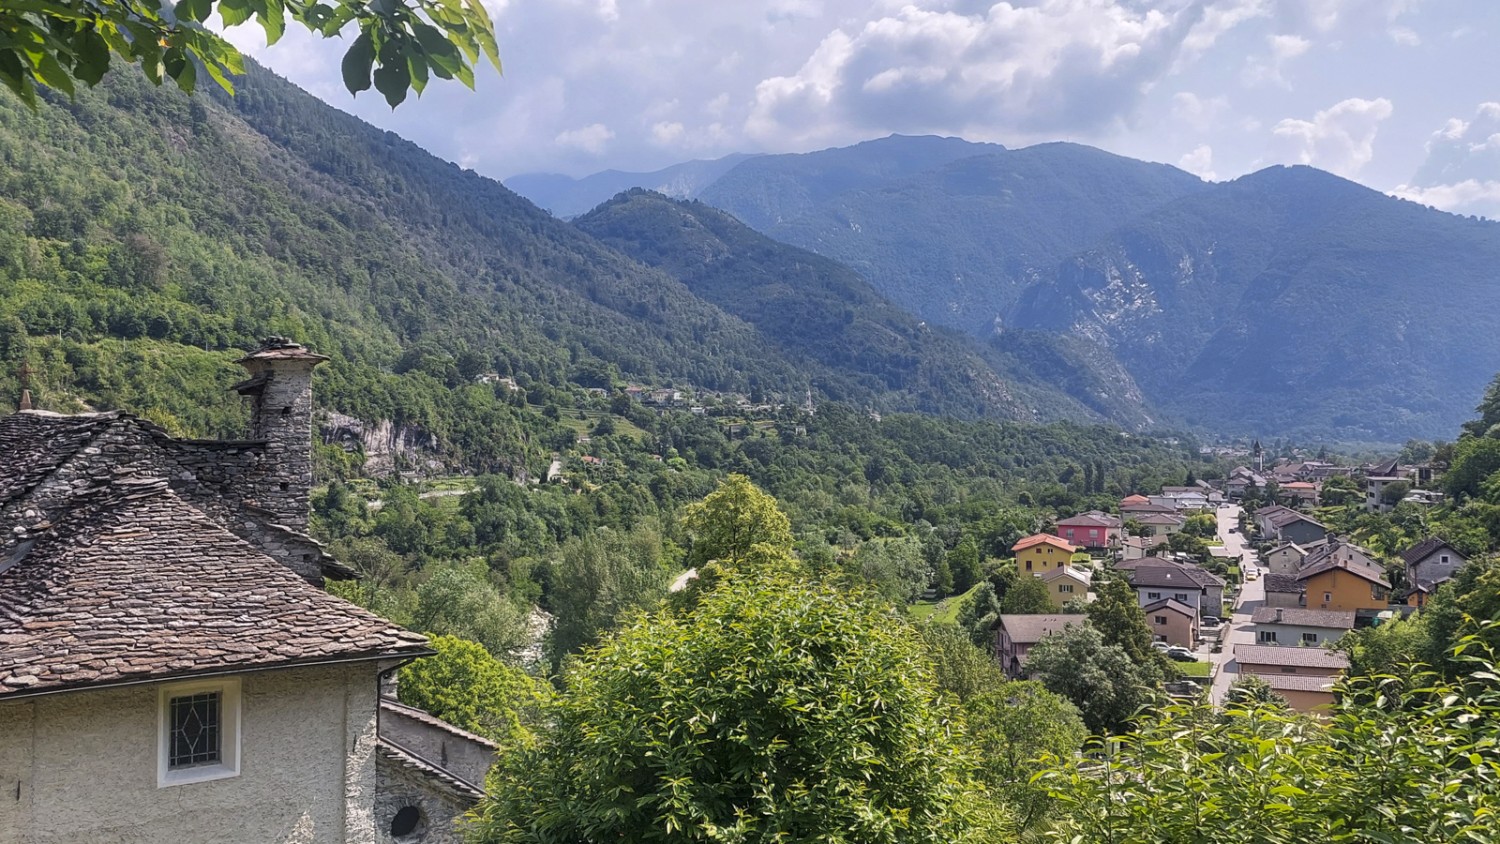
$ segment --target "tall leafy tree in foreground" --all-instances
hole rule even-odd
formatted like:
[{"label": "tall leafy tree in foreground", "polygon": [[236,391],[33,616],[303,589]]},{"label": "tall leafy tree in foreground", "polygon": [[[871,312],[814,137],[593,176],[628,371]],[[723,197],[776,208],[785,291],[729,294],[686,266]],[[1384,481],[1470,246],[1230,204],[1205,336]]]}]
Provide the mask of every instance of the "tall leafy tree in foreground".
[{"label": "tall leafy tree in foreground", "polygon": [[27,0],[0,5],[0,82],[34,107],[39,85],[72,95],[78,82],[93,86],[108,72],[113,57],[140,64],[147,79],[157,85],[169,78],[185,91],[193,91],[201,71],[226,91],[234,91],[230,76],[245,72],[240,53],[207,25],[217,11],[221,26],[234,26],[254,19],[264,30],[269,44],[281,39],[289,19],[323,38],[352,35],[342,63],[344,83],[352,94],[375,87],[393,107],[402,103],[410,89],[420,94],[431,76],[459,80],[472,89],[474,68],[483,55],[498,69],[500,65],[491,22],[481,0],[332,0],[182,0],[159,3],[136,0]]},{"label": "tall leafy tree in foreground", "polygon": [[504,759],[478,812],[476,839],[485,842],[766,842],[799,841],[857,844],[976,841],[998,827],[998,811],[973,775],[959,728],[940,699],[920,641],[908,625],[882,607],[851,599],[845,592],[773,571],[748,570],[710,590],[687,612],[667,611],[641,618],[583,657],[568,676],[537,749]]},{"label": "tall leafy tree in foreground", "polygon": [[1154,698],[1150,683],[1153,676],[1142,670],[1119,645],[1110,644],[1080,616],[1080,623],[1043,638],[1029,653],[1026,668],[1031,678],[1037,680],[1050,691],[1071,701],[1079,710],[1090,731],[1097,734],[1117,733],[1125,730],[1139,709]]}]

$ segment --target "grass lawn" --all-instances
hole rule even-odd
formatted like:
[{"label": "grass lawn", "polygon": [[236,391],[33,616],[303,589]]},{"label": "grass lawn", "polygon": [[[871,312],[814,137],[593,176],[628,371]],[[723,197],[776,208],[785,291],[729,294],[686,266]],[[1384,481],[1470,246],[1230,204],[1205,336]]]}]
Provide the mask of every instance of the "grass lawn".
[{"label": "grass lawn", "polygon": [[1202,678],[1208,678],[1211,673],[1212,664],[1207,661],[1198,661],[1196,662],[1174,662],[1174,666],[1181,672],[1184,677],[1193,679]]},{"label": "grass lawn", "polygon": [[916,621],[930,620],[935,623],[952,624],[957,623],[957,615],[963,600],[977,589],[978,583],[968,591],[960,595],[956,595],[937,601],[920,601],[908,606],[908,614]]}]

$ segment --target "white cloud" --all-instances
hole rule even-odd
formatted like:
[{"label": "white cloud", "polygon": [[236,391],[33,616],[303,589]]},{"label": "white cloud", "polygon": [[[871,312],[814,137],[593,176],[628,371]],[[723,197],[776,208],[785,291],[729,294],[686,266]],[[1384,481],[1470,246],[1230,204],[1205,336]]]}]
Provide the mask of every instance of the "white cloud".
[{"label": "white cloud", "polygon": [[1273,129],[1273,134],[1287,144],[1297,163],[1317,166],[1346,177],[1353,177],[1372,159],[1374,142],[1380,123],[1392,116],[1393,106],[1385,97],[1373,100],[1350,98],[1316,114],[1312,120],[1282,119]]},{"label": "white cloud", "polygon": [[1179,158],[1178,167],[1199,176],[1206,180],[1212,181],[1216,179],[1216,175],[1212,168],[1212,148],[1208,145],[1201,145]]},{"label": "white cloud", "polygon": [[1288,34],[1272,35],[1268,40],[1268,53],[1263,56],[1252,57],[1247,63],[1241,78],[1247,86],[1268,82],[1286,88],[1292,87],[1283,75],[1284,66],[1291,60],[1308,52],[1312,45],[1311,41],[1298,35]]},{"label": "white cloud", "polygon": [[652,141],[660,145],[670,146],[679,142],[684,134],[685,128],[681,122],[669,122],[663,121],[652,125]]},{"label": "white cloud", "polygon": [[1021,132],[1089,131],[1131,114],[1144,91],[1169,71],[1186,37],[1203,16],[1198,4],[1168,12],[1113,0],[1041,0],[1031,6],[1001,2],[975,14],[907,5],[886,16],[830,32],[793,75],[768,77],[758,85],[746,130],[762,138],[793,133],[812,141],[855,128],[877,131],[984,131],[1002,127]]},{"label": "white cloud", "polygon": [[1400,185],[1390,192],[1394,196],[1455,213],[1476,214],[1493,218],[1500,218],[1500,181],[1493,180],[1485,181],[1468,179],[1457,183],[1424,187],[1409,185]]},{"label": "white cloud", "polygon": [[1408,27],[1400,26],[1396,26],[1388,29],[1388,34],[1395,43],[1402,46],[1417,46],[1421,44],[1421,37],[1416,31]]},{"label": "white cloud", "polygon": [[590,125],[561,132],[556,136],[555,141],[558,145],[584,151],[592,155],[600,155],[615,136],[614,132],[602,123],[595,123]]},{"label": "white cloud", "polygon": [[1229,110],[1229,102],[1227,97],[1219,96],[1204,98],[1190,92],[1179,92],[1173,96],[1172,111],[1174,117],[1201,132],[1216,127],[1220,120]]}]

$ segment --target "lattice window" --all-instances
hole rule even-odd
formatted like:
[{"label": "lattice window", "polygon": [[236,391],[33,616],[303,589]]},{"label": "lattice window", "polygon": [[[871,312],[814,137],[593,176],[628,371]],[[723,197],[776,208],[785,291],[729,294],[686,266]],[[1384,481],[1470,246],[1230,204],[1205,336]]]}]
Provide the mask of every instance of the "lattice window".
[{"label": "lattice window", "polygon": [[170,714],[169,768],[176,769],[208,764],[217,764],[221,759],[221,694],[215,691],[170,698],[169,706]]}]

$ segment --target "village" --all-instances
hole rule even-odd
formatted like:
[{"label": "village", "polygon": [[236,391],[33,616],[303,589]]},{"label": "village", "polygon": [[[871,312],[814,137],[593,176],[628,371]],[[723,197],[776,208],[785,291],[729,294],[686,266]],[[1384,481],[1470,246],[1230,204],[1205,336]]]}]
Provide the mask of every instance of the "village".
[{"label": "village", "polygon": [[[1169,693],[1194,697],[1207,685],[1214,703],[1222,703],[1234,682],[1246,677],[1257,677],[1299,711],[1316,714],[1332,709],[1335,684],[1350,664],[1346,655],[1330,648],[1348,631],[1380,625],[1419,611],[1468,559],[1440,536],[1427,537],[1401,552],[1401,587],[1394,587],[1385,567],[1369,551],[1336,534],[1306,512],[1319,506],[1324,482],[1337,476],[1363,486],[1363,509],[1384,513],[1401,501],[1427,506],[1441,500],[1441,493],[1427,489],[1441,476],[1441,464],[1400,465],[1397,460],[1351,468],[1319,462],[1282,460],[1269,468],[1236,467],[1223,481],[1164,487],[1150,495],[1134,494],[1121,500],[1115,513],[1091,511],[1057,521],[1054,530],[1022,538],[1012,549],[1019,572],[1044,581],[1057,613],[1001,615],[994,623],[994,656],[1011,676],[1025,677],[1027,653],[1046,636],[1087,621],[1079,612],[1094,596],[1092,590],[1099,577],[1123,577],[1134,590],[1154,637],[1153,645],[1176,663],[1185,679],[1167,684]],[[1184,532],[1193,518],[1212,518],[1214,543],[1198,555],[1173,551],[1171,538]],[[1266,491],[1281,501],[1245,510],[1241,501],[1261,501]]]}]

